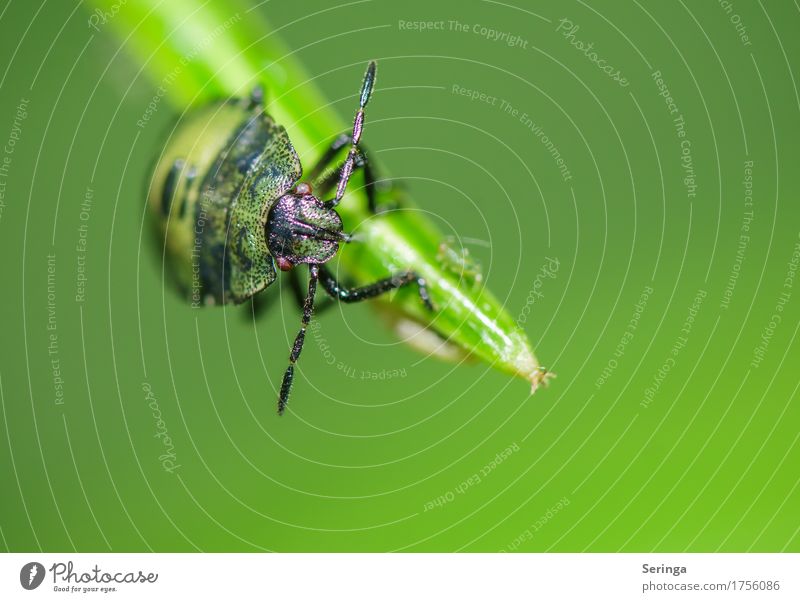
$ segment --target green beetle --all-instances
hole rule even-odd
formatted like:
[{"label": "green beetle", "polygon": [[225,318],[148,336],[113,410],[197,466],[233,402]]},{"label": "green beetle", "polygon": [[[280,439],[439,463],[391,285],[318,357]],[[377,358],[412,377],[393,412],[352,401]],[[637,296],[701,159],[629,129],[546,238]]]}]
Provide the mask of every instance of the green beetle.
[{"label": "green beetle", "polygon": [[[317,281],[331,297],[343,302],[358,302],[406,285],[417,284],[422,303],[433,311],[425,281],[413,271],[405,271],[363,287],[345,289],[324,264],[336,254],[340,244],[351,240],[334,208],[341,201],[353,170],[363,168],[369,209],[376,212],[375,175],[359,143],[364,125],[364,112],[374,87],[377,66],[374,61],[368,65],[359,96],[359,105],[351,132],[338,136],[304,180],[301,162],[285,130],[264,111],[263,95],[258,87],[248,99],[231,99],[193,110],[183,120],[168,143],[151,179],[148,207],[164,240],[164,255],[170,277],[192,306],[245,302],[277,280],[276,267],[287,272],[304,263],[309,267],[308,290],[298,293],[302,306],[302,325],[292,347],[279,394],[278,413],[284,413],[293,379],[294,366],[302,350],[305,334],[313,312]],[[345,147],[350,147],[342,166],[324,174]],[[331,198],[323,201],[319,198],[333,193]]]}]

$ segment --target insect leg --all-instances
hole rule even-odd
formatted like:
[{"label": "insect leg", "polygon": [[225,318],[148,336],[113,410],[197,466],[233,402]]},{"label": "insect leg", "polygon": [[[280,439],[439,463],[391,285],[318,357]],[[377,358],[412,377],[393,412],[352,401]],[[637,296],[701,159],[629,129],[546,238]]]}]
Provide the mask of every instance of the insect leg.
[{"label": "insect leg", "polygon": [[302,325],[296,337],[289,356],[289,364],[284,375],[280,391],[278,403],[278,414],[282,415],[286,407],[294,376],[294,366],[300,355],[304,344],[306,329],[311,319],[314,307],[314,298],[318,277],[318,267],[310,264],[309,269],[310,274],[307,293],[303,304]]},{"label": "insect leg", "polygon": [[[294,269],[288,272],[289,282],[293,297],[295,300],[299,308],[303,309],[305,304],[305,295],[299,275],[300,272],[296,269]],[[315,313],[318,315],[333,305],[330,298],[324,298],[321,303],[315,303]]]},{"label": "insect leg", "polygon": [[161,212],[164,217],[169,216],[173,199],[179,180],[182,171],[185,165],[185,160],[181,158],[177,158],[173,163],[164,181],[161,198]]},{"label": "insect leg", "polygon": [[[250,302],[243,313],[244,318],[255,321],[268,312],[279,296],[268,292],[263,292],[250,298]],[[296,269],[288,272],[289,286],[293,302],[295,302],[302,311],[305,305],[306,291],[304,291],[299,275],[300,271]],[[315,314],[319,315],[327,309],[333,306],[332,299],[326,298],[320,302],[316,302],[314,308]]]},{"label": "insect leg", "polygon": [[184,192],[178,214],[179,219],[184,219],[186,215],[191,188],[197,176],[197,170],[195,166],[191,164],[185,171],[185,179]]},{"label": "insect leg", "polygon": [[413,271],[406,271],[398,273],[388,278],[380,280],[365,286],[354,288],[345,288],[337,281],[335,277],[324,265],[318,266],[320,282],[328,294],[342,302],[348,303],[357,302],[369,299],[394,289],[416,283],[419,288],[419,296],[423,303],[429,310],[434,311],[425,280]]},{"label": "insect leg", "polygon": [[359,98],[359,107],[355,116],[351,137],[351,146],[344,164],[341,171],[334,198],[325,202],[326,208],[334,208],[341,200],[343,196],[348,182],[353,170],[364,123],[364,110],[372,93],[374,85],[376,70],[376,63],[372,60],[368,66],[364,78]]},{"label": "insect leg", "polygon": [[369,212],[375,214],[379,212],[376,202],[376,177],[370,162],[366,153],[363,149],[358,149],[358,153],[360,162],[358,166],[363,168],[364,172],[364,179]]},{"label": "insect leg", "polygon": [[[330,166],[341,149],[353,141],[349,133],[343,133],[336,137],[322,156],[310,171],[307,178],[310,182],[315,183],[322,175],[325,169]],[[329,180],[330,175],[325,177],[325,181]],[[338,178],[338,172],[335,172],[337,176]]]}]

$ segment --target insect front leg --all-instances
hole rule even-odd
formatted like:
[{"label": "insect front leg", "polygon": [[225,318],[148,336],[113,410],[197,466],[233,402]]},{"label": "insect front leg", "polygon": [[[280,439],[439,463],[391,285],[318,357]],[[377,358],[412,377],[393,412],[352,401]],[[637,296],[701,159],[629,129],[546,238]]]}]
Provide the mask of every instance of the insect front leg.
[{"label": "insect front leg", "polygon": [[320,283],[328,294],[342,302],[349,303],[357,302],[373,298],[391,290],[414,284],[418,286],[420,299],[430,311],[435,311],[430,298],[425,279],[412,271],[404,271],[385,279],[379,280],[371,284],[355,288],[346,288],[339,283],[334,276],[324,265],[318,266]]},{"label": "insect front leg", "polygon": [[[299,308],[303,309],[305,305],[305,294],[300,277],[300,273],[298,269],[294,269],[288,272],[289,282],[293,297]],[[333,305],[331,298],[326,298],[319,302],[315,302],[314,309],[315,313],[319,315]]]},{"label": "insect front leg", "polygon": [[[273,306],[278,296],[270,291],[265,291],[252,297],[243,315],[248,320],[256,321],[262,316],[268,313]],[[289,283],[289,287],[292,299],[302,311],[305,305],[306,293],[300,278],[300,271],[296,269],[288,272]],[[326,310],[333,306],[333,300],[329,298],[325,298],[321,302],[315,303],[314,308],[315,314],[320,315]]]},{"label": "insect front leg", "polygon": [[278,414],[282,415],[285,411],[294,377],[294,367],[302,351],[304,343],[306,330],[312,316],[314,307],[314,298],[318,277],[318,267],[310,264],[309,269],[310,274],[307,293],[303,304],[302,325],[296,337],[289,356],[289,364],[284,375],[279,395],[278,406]]}]

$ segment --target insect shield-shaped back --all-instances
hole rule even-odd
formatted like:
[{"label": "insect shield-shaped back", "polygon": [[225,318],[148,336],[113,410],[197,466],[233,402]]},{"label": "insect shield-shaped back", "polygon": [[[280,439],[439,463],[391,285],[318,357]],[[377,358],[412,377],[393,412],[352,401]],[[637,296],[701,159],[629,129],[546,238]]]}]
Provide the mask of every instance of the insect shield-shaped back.
[{"label": "insect shield-shaped back", "polygon": [[211,303],[243,302],[276,280],[276,270],[264,235],[270,208],[297,182],[301,174],[300,162],[285,130],[248,99],[216,103],[190,112],[181,122],[169,142],[153,178],[148,206],[157,223],[164,243],[168,275],[194,306]]}]

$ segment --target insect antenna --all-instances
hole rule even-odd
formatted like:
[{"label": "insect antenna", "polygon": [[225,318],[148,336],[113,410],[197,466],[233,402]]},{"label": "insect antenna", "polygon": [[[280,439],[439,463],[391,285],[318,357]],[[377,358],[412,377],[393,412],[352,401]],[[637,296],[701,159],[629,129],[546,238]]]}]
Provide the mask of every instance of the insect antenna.
[{"label": "insect antenna", "polygon": [[352,173],[358,151],[357,147],[360,140],[363,129],[364,121],[364,111],[371,96],[374,85],[376,73],[376,65],[375,61],[370,61],[365,74],[359,97],[359,107],[355,116],[351,138],[351,147],[341,171],[339,180],[334,198],[325,202],[326,208],[334,208],[341,200],[344,194],[347,184]]},{"label": "insect antenna", "polygon": [[307,294],[304,301],[303,306],[302,323],[301,328],[296,337],[290,353],[289,364],[284,374],[279,396],[278,407],[278,415],[283,414],[287,404],[294,376],[294,366],[300,355],[304,344],[306,329],[310,322],[312,316],[314,305],[314,298],[318,277],[318,266],[311,264],[309,268],[310,275]]}]

